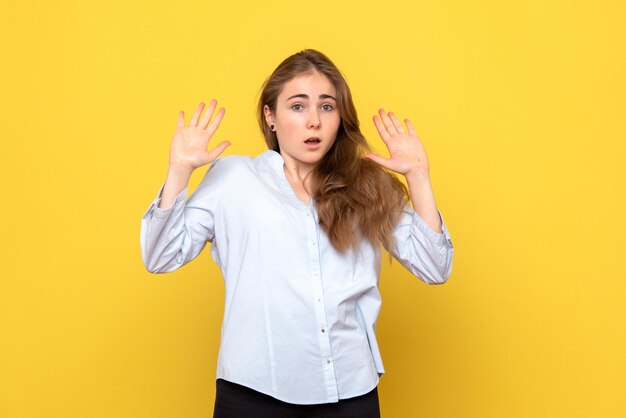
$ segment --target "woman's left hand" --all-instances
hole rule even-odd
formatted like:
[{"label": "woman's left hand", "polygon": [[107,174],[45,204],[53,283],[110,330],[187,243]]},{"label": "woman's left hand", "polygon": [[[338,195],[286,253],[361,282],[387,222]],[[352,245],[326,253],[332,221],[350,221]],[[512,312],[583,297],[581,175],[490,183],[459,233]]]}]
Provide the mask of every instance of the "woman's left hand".
[{"label": "woman's left hand", "polygon": [[392,112],[386,112],[381,108],[379,111],[380,117],[377,115],[373,116],[373,121],[382,139],[389,150],[390,158],[384,158],[371,152],[364,156],[374,161],[385,168],[406,176],[413,174],[428,174],[429,168],[426,152],[411,123],[408,119],[404,119],[408,130],[407,132],[401,123]]}]

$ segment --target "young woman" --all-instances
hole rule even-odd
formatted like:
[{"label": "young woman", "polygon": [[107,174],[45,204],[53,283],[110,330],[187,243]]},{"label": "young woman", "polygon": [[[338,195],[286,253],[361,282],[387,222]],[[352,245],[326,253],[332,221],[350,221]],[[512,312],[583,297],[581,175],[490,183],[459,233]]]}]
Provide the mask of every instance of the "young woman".
[{"label": "young woman", "polygon": [[[409,120],[405,118],[406,129],[394,114],[381,109],[372,119],[391,156],[387,159],[372,153],[361,131],[347,82],[329,58],[310,48],[286,58],[264,83],[258,106],[258,122],[269,149],[257,156],[219,156],[231,144],[223,142],[208,151],[208,144],[226,112],[212,100],[203,116],[204,103],[200,104],[187,126],[181,110],[170,150],[170,162],[167,178],[141,220],[141,255],[148,272],[169,273],[192,261],[210,241],[210,253],[221,269],[225,283],[225,306],[217,368],[215,417],[379,417],[377,384],[384,370],[375,334],[375,325],[381,304],[378,286],[381,263],[381,245],[414,275],[428,284],[442,284],[450,276],[454,249],[442,217],[435,204],[426,153]],[[194,169],[209,165],[198,188],[185,200],[189,179]],[[388,170],[404,175],[408,189]]]}]

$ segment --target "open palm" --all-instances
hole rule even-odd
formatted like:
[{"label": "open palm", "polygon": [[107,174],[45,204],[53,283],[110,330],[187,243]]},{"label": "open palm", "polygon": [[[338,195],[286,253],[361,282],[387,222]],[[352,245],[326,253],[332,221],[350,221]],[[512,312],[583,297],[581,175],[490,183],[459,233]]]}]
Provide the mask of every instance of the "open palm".
[{"label": "open palm", "polygon": [[388,149],[390,156],[388,159],[372,153],[368,153],[366,157],[376,162],[382,166],[399,174],[408,175],[414,173],[427,173],[429,169],[428,162],[425,150],[411,123],[408,119],[403,119],[407,127],[406,131],[404,127],[392,112],[386,112],[381,108],[378,115],[373,115],[373,121],[383,141]]},{"label": "open palm", "polygon": [[217,129],[226,110],[221,107],[211,122],[211,120],[217,104],[217,100],[212,99],[207,110],[200,121],[199,120],[201,114],[204,107],[204,103],[200,103],[196,111],[189,122],[188,126],[185,127],[184,112],[180,110],[178,122],[170,148],[170,164],[187,168],[191,170],[208,164],[216,159],[231,143],[226,141],[220,143],[214,148],[210,150],[207,149],[209,141]]}]

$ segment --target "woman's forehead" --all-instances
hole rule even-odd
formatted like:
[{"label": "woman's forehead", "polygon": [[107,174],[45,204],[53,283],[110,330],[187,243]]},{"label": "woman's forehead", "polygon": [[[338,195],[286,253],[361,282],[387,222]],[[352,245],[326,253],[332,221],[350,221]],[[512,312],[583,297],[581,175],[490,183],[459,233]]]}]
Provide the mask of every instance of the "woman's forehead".
[{"label": "woman's forehead", "polygon": [[283,100],[287,100],[293,96],[298,96],[301,98],[321,98],[336,97],[336,90],[332,82],[325,75],[318,72],[299,74],[290,80],[284,85],[279,98]]}]

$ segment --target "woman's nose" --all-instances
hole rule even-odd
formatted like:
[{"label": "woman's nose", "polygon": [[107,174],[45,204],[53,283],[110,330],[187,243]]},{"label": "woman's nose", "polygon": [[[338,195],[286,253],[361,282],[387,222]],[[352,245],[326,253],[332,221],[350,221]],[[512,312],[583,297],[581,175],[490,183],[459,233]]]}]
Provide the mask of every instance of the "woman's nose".
[{"label": "woman's nose", "polygon": [[310,112],[308,121],[307,123],[308,127],[313,128],[319,128],[321,122],[317,112],[313,111],[314,112]]}]

